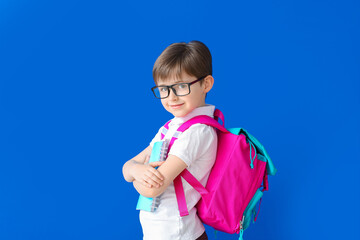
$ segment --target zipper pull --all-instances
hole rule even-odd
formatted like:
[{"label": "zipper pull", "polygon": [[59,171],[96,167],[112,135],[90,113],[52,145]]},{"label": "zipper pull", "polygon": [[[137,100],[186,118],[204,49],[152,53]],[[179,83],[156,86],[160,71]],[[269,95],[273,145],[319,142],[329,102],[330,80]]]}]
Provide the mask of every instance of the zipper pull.
[{"label": "zipper pull", "polygon": [[[255,160],[257,153],[256,148],[253,143],[249,140],[250,154],[250,159],[251,161],[250,166],[252,170],[254,168],[253,161]],[[252,147],[253,147],[255,152],[254,157],[252,157]]]},{"label": "zipper pull", "polygon": [[243,225],[245,216],[243,216],[242,220],[240,222],[240,231],[239,240],[243,240]]}]

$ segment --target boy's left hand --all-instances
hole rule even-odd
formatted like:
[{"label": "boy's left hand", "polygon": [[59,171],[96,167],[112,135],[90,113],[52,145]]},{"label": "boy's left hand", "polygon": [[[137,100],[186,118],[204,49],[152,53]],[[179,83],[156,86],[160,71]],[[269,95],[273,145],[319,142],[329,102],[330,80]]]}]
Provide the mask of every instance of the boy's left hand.
[{"label": "boy's left hand", "polygon": [[[154,168],[156,168],[160,166],[165,162],[163,161],[158,161],[149,163],[150,156],[146,156],[146,160],[145,160],[144,164],[148,164],[150,166]],[[154,187],[160,187],[161,185],[154,185]],[[154,180],[158,180],[156,179],[151,179]],[[151,187],[153,187],[152,184]],[[162,184],[162,182],[160,183]]]},{"label": "boy's left hand", "polygon": [[146,187],[152,188],[153,187],[158,188],[162,186],[163,184],[164,179],[162,175],[162,174],[155,168],[160,166],[165,162],[156,161],[158,162],[153,162],[149,163],[150,156],[146,156],[144,162],[139,164],[134,165],[131,176],[132,175],[134,179],[134,180],[139,181],[138,182]]}]

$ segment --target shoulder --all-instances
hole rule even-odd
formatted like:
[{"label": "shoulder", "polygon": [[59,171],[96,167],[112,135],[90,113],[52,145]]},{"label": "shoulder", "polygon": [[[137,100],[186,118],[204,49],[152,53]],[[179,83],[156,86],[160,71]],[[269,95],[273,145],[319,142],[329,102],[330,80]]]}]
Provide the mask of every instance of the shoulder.
[{"label": "shoulder", "polygon": [[213,142],[217,142],[217,135],[215,130],[213,127],[203,124],[194,124],[186,130],[180,134],[176,141],[175,140],[173,148],[177,148],[182,149],[188,151],[192,150],[196,151],[200,151]]},{"label": "shoulder", "polygon": [[187,164],[188,168],[196,159],[199,159],[200,157],[212,152],[213,149],[216,149],[217,143],[217,135],[215,130],[213,127],[203,124],[194,124],[181,134],[178,138],[174,143],[169,153],[178,157]]},{"label": "shoulder", "polygon": [[185,131],[181,134],[188,135],[192,135],[197,136],[201,138],[203,138],[207,136],[211,136],[215,135],[216,137],[216,132],[215,128],[212,127],[205,124],[204,124],[199,123],[195,124],[190,127]]}]

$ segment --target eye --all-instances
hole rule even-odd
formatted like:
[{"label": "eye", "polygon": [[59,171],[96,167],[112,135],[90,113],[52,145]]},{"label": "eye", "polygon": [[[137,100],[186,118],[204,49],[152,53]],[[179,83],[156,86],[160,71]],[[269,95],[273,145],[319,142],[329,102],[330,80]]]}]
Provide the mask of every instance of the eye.
[{"label": "eye", "polygon": [[187,88],[187,84],[179,84],[178,87],[180,89],[186,89]]},{"label": "eye", "polygon": [[159,87],[159,91],[162,92],[167,92],[167,90],[168,92],[167,87]]}]

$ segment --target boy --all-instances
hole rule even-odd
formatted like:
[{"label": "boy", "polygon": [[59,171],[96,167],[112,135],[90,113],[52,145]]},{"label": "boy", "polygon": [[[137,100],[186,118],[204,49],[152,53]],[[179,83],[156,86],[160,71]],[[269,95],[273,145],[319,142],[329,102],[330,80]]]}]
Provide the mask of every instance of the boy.
[{"label": "boy", "polygon": [[[200,194],[183,180],[183,182],[189,215],[184,217],[180,217],[174,189],[173,180],[186,168],[205,186],[210,172],[215,160],[217,147],[217,136],[215,131],[212,127],[202,124],[195,124],[180,135],[173,145],[165,162],[155,162],[147,164],[154,142],[161,140],[162,127],[158,132],[148,147],[132,159],[126,162],[123,167],[123,174],[126,181],[132,182],[136,190],[145,197],[156,197],[161,195],[160,205],[156,211],[152,212],[140,211],[140,221],[143,229],[144,239],[169,240],[179,239],[184,240],[207,239],[204,227],[196,214],[195,206],[200,198]],[[188,43],[174,43],[165,49],[155,62],[153,70],[153,75],[156,85],[152,90],[156,98],[160,99],[164,108],[174,116],[165,135],[165,139],[170,139],[181,124],[198,115],[207,115],[213,117],[215,106],[205,104],[206,95],[213,86],[214,80],[212,76],[212,59],[209,49],[202,43],[198,41],[192,41]]]}]

